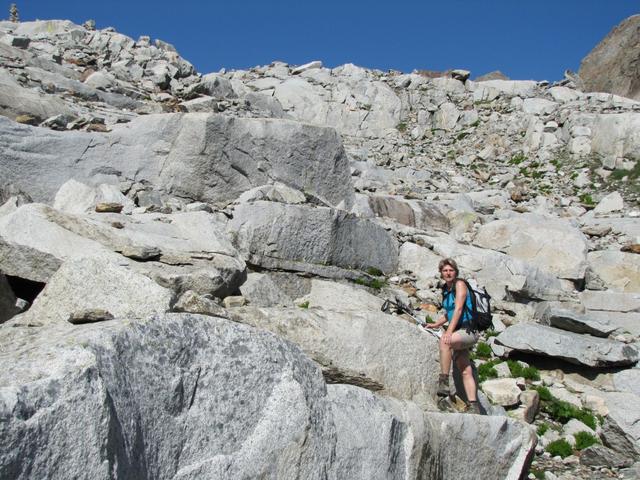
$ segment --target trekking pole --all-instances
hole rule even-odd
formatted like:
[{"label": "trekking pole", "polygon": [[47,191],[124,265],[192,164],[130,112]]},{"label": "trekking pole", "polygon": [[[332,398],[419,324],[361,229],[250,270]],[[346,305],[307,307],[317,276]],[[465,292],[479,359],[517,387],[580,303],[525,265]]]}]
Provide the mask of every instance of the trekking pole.
[{"label": "trekking pole", "polygon": [[411,318],[416,324],[420,326],[426,331],[437,338],[440,338],[442,334],[440,330],[435,331],[426,327],[427,323],[425,319],[422,319],[414,315],[413,309],[402,303],[402,301],[396,297],[396,301],[394,302],[390,300],[385,300],[381,308],[383,312],[387,313],[391,305],[395,306],[397,311],[401,313],[405,314]]}]

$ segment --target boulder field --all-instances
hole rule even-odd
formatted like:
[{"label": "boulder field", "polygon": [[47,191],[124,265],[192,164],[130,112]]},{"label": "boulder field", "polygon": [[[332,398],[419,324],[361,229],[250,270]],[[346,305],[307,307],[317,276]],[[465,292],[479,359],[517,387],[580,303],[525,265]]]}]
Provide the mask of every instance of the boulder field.
[{"label": "boulder field", "polygon": [[[249,69],[200,74],[167,43],[144,36],[135,40],[109,29],[55,20],[0,24],[0,470],[0,479],[120,478],[518,479],[547,472],[547,478],[634,478],[640,469],[640,375],[637,368],[640,333],[640,102],[589,88],[572,76],[555,83],[499,78],[474,80],[463,69],[439,74],[383,72],[349,64],[327,69],[319,60],[298,67],[281,62]],[[491,294],[494,320],[473,353],[483,415],[466,414],[458,371],[452,372],[458,399],[447,412],[440,411],[435,397],[440,369],[437,338],[405,315],[380,311],[387,298],[410,305],[421,319],[437,317],[441,299],[438,262],[447,256],[457,261],[463,278],[475,278]],[[583,67],[597,70],[596,51]]]}]

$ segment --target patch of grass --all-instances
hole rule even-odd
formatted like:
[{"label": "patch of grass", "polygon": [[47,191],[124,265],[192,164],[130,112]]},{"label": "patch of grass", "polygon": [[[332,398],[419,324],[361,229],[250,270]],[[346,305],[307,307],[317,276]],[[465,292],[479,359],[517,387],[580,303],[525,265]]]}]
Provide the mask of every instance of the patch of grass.
[{"label": "patch of grass", "polygon": [[573,452],[571,445],[567,441],[563,439],[559,439],[548,444],[545,451],[549,452],[552,456],[559,456],[564,459],[572,454]]},{"label": "patch of grass", "polygon": [[548,388],[543,386],[536,386],[532,388],[537,391],[539,394],[540,401],[550,401],[554,398],[553,397]]},{"label": "patch of grass", "polygon": [[538,436],[542,436],[550,429],[549,424],[545,423],[543,423],[538,426],[536,431],[538,435]]},{"label": "patch of grass", "polygon": [[500,333],[495,330],[490,328],[484,332],[486,338],[494,337],[500,335],[498,334]]},{"label": "patch of grass", "polygon": [[366,286],[374,289],[379,290],[387,285],[386,279],[376,279],[359,278],[355,280],[355,284]]},{"label": "patch of grass", "polygon": [[479,383],[481,383],[489,379],[498,377],[497,370],[493,367],[502,362],[498,359],[494,359],[496,360],[489,361],[478,366],[477,370]]},{"label": "patch of grass", "polygon": [[536,381],[541,379],[537,368],[529,366],[530,367],[524,367],[516,361],[512,360],[508,360],[507,364],[513,377],[523,377],[528,380]]},{"label": "patch of grass", "polygon": [[308,309],[309,307],[309,301],[306,301],[299,304],[298,303],[298,307],[304,309]]},{"label": "patch of grass", "polygon": [[407,130],[407,126],[406,122],[401,122],[396,125],[396,129],[400,132],[404,132]]},{"label": "patch of grass", "polygon": [[612,171],[609,178],[612,180],[619,181],[626,177],[630,180],[635,180],[640,178],[640,162],[636,162],[634,168],[630,170],[624,169],[617,169]]},{"label": "patch of grass", "polygon": [[582,450],[592,445],[600,443],[599,439],[590,433],[585,431],[582,431],[575,434],[574,435],[576,442],[575,446],[576,450]]},{"label": "patch of grass", "polygon": [[563,401],[551,396],[551,399],[543,402],[542,410],[548,414],[553,419],[563,424],[565,424],[573,418],[577,419],[594,430],[596,427],[596,420],[594,415],[588,410],[583,408],[579,408],[565,401]]},{"label": "patch of grass", "polygon": [[374,276],[383,276],[383,272],[379,269],[375,267],[369,267],[366,271],[369,275]]},{"label": "patch of grass", "polygon": [[512,165],[518,165],[525,161],[528,158],[522,153],[520,152],[511,157],[508,163]]},{"label": "patch of grass", "polygon": [[480,125],[480,121],[479,119],[477,120],[471,124],[470,123],[470,127],[476,127]]},{"label": "patch of grass", "polygon": [[545,471],[534,467],[533,467],[529,470],[529,474],[532,474],[536,479],[543,480],[545,479]]},{"label": "patch of grass", "polygon": [[461,132],[456,136],[456,140],[460,141],[461,140],[462,140],[469,135],[469,132]]},{"label": "patch of grass", "polygon": [[586,205],[590,205],[591,206],[595,205],[595,202],[590,194],[588,194],[584,193],[586,194],[581,194],[579,197],[580,202]]},{"label": "patch of grass", "polygon": [[481,358],[486,359],[490,358],[492,354],[492,350],[490,346],[486,343],[482,342],[478,342],[475,349],[475,353],[478,358]]}]

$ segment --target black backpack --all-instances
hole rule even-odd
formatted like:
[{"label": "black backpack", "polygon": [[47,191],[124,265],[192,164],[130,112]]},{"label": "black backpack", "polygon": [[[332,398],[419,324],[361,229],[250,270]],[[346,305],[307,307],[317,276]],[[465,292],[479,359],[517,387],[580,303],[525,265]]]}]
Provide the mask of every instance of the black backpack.
[{"label": "black backpack", "polygon": [[[471,322],[470,329],[476,331],[484,331],[493,328],[491,309],[490,297],[485,288],[478,285],[476,281],[472,279],[468,280],[458,279],[464,282],[470,295],[472,307],[470,312],[471,316]],[[443,287],[443,298],[444,300],[445,287]]]}]

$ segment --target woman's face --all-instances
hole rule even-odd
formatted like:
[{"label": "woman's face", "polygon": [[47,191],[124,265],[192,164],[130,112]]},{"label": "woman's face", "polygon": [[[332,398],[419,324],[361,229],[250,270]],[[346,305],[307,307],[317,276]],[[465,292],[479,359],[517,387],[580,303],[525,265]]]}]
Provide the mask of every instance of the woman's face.
[{"label": "woman's face", "polygon": [[450,282],[453,281],[456,277],[456,273],[452,266],[446,265],[441,269],[440,274],[441,272],[441,276],[446,282]]}]

